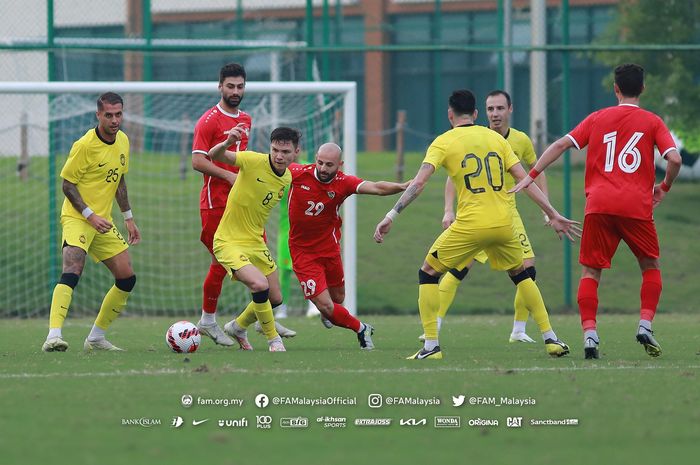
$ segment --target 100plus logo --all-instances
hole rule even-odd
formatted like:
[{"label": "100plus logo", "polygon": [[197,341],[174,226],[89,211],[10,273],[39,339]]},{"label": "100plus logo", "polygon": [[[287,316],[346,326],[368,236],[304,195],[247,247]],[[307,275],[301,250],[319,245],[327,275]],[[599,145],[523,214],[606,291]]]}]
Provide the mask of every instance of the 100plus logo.
[{"label": "100plus logo", "polygon": [[272,418],[271,416],[263,415],[259,415],[257,416],[256,417],[256,427],[259,429],[271,429],[272,425]]}]

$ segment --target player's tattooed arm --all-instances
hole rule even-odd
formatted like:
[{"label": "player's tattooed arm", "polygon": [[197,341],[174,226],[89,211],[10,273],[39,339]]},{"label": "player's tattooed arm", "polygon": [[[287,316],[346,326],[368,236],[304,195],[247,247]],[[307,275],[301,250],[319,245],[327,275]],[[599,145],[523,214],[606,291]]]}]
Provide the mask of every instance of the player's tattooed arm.
[{"label": "player's tattooed arm", "polygon": [[131,209],[129,202],[126,182],[124,176],[122,176],[117,189],[115,197],[119,206],[121,211],[125,212]]},{"label": "player's tattooed arm", "polygon": [[70,182],[64,179],[63,182],[62,189],[64,194],[69,201],[78,212],[82,212],[88,206],[82,198],[82,197],[78,190],[77,185]]},{"label": "player's tattooed arm", "polygon": [[420,168],[417,174],[401,196],[393,208],[397,213],[401,213],[408,205],[420,195],[430,177],[434,173],[435,169],[434,166],[428,163],[423,163]]}]

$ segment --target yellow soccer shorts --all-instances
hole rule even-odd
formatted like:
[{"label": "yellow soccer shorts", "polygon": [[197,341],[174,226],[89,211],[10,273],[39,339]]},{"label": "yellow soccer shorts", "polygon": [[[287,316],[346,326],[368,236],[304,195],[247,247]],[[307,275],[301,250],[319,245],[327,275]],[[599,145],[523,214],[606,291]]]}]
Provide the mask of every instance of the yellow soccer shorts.
[{"label": "yellow soccer shorts", "polygon": [[278,268],[268,248],[262,239],[258,242],[247,242],[243,243],[226,241],[215,237],[213,247],[214,254],[217,260],[226,270],[231,279],[236,279],[234,273],[238,270],[247,265],[253,265],[267,277]]},{"label": "yellow soccer shorts", "polygon": [[522,248],[514,233],[511,225],[484,229],[472,229],[462,228],[454,223],[439,236],[429,250],[425,260],[435,270],[443,273],[453,268],[460,269],[481,252],[485,253],[490,263],[491,268],[495,270],[508,270],[521,266],[523,258]]},{"label": "yellow soccer shorts", "polygon": [[65,216],[61,217],[62,231],[62,243],[72,246],[80,248],[90,255],[95,262],[100,262],[111,258],[128,249],[128,244],[115,226],[105,233],[100,233],[90,224],[86,220]]}]

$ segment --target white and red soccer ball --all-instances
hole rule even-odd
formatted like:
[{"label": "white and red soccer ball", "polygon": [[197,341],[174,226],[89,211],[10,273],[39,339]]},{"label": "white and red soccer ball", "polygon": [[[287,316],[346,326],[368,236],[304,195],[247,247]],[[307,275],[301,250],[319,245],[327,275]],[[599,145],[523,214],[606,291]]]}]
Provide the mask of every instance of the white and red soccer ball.
[{"label": "white and red soccer ball", "polygon": [[196,325],[188,321],[179,321],[170,326],[166,333],[166,343],[171,350],[177,353],[191,353],[196,351],[201,342],[201,336],[199,330]]}]

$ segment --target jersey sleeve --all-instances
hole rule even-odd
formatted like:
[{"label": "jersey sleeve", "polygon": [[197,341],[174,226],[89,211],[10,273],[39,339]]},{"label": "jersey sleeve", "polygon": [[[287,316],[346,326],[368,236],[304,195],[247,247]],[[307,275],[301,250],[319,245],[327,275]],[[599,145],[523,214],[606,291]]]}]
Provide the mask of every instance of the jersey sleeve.
[{"label": "jersey sleeve", "polygon": [[515,165],[520,163],[520,159],[515,154],[510,144],[504,139],[503,147],[504,161],[504,165],[505,171],[509,171],[511,167]]},{"label": "jersey sleeve", "polygon": [[665,124],[661,118],[657,117],[657,122],[654,135],[654,143],[659,150],[661,156],[665,158],[669,151],[677,148],[672,136],[670,132]]},{"label": "jersey sleeve", "polygon": [[67,161],[61,171],[60,176],[64,179],[74,184],[78,184],[78,183],[88,169],[89,164],[87,147],[80,141],[76,141],[71,148]]},{"label": "jersey sleeve", "polygon": [[192,149],[192,154],[197,153],[207,155],[209,150],[215,144],[210,144],[213,139],[213,133],[216,129],[216,124],[214,124],[213,119],[208,121],[202,117],[195,126]]},{"label": "jersey sleeve", "polygon": [[522,160],[529,166],[533,166],[537,162],[537,158],[532,141],[525,133],[522,136],[523,141],[522,143],[524,150],[522,156]]},{"label": "jersey sleeve", "polygon": [[592,113],[576,126],[567,136],[573,142],[577,149],[581,149],[588,145],[589,140],[592,128],[594,127],[596,113]]},{"label": "jersey sleeve", "polygon": [[262,160],[266,163],[267,162],[266,155],[255,152],[249,151],[242,151],[236,153],[236,159],[235,166],[243,170],[248,169],[253,169],[254,167],[263,163]]},{"label": "jersey sleeve", "polygon": [[345,174],[345,178],[344,181],[347,195],[356,194],[359,187],[364,181],[364,179],[351,175]]},{"label": "jersey sleeve", "polygon": [[442,137],[437,137],[431,144],[427,150],[423,163],[427,163],[433,165],[436,170],[441,166],[444,160],[446,153],[446,146],[444,142]]}]

